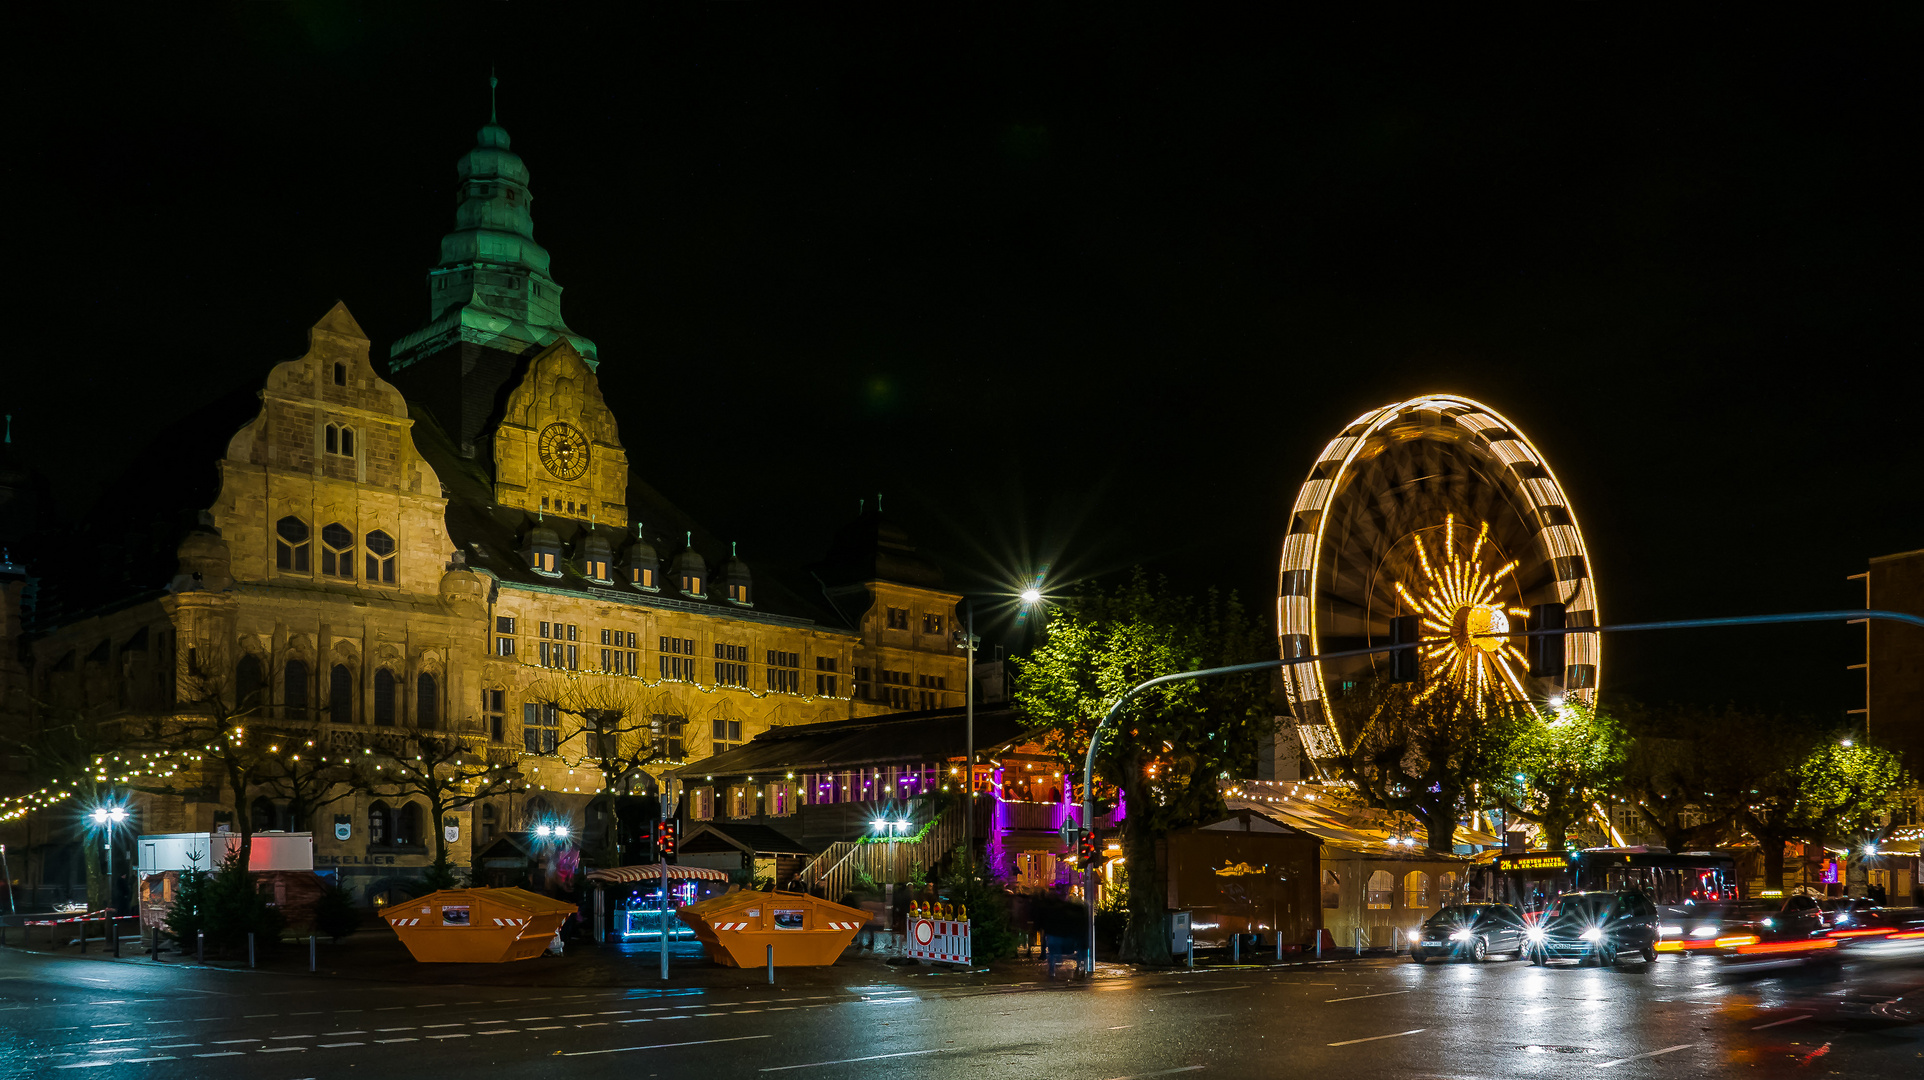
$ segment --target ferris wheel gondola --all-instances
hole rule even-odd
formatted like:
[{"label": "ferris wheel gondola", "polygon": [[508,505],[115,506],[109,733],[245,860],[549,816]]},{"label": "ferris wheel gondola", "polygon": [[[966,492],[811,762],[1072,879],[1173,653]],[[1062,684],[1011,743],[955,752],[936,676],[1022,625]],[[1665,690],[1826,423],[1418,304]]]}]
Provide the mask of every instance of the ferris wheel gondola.
[{"label": "ferris wheel gondola", "polygon": [[[1562,603],[1568,627],[1596,626],[1596,591],[1587,549],[1565,492],[1539,451],[1508,419],[1472,399],[1437,394],[1393,404],[1358,417],[1325,446],[1294,501],[1283,546],[1279,576],[1278,631],[1282,657],[1300,657],[1389,644],[1393,617],[1415,614],[1422,628],[1421,673],[1426,688],[1454,682],[1473,703],[1487,699],[1547,709],[1564,702],[1594,704],[1599,674],[1598,634],[1569,634],[1562,670],[1533,678],[1518,641],[1506,637],[1534,604]],[[1331,716],[1331,702],[1390,663],[1387,654],[1285,667],[1284,686],[1305,749],[1312,758],[1327,759],[1344,748]]]}]

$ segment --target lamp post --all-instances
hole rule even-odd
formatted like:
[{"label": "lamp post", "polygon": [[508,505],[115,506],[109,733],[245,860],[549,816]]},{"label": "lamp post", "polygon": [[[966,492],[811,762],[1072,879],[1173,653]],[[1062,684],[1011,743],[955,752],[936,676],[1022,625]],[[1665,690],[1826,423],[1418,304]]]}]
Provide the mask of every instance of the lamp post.
[{"label": "lamp post", "polygon": [[963,848],[972,868],[973,862],[974,788],[973,784],[974,748],[973,728],[975,696],[975,662],[977,639],[973,631],[973,603],[965,597],[963,602],[966,606],[964,630],[959,643],[966,651],[967,669],[965,680],[965,765],[963,811]]},{"label": "lamp post", "polygon": [[128,816],[125,808],[119,805],[97,806],[90,815],[94,824],[104,832],[106,855],[106,876],[107,908],[113,908],[115,904],[115,895],[113,871],[113,843],[115,827],[124,822]]}]

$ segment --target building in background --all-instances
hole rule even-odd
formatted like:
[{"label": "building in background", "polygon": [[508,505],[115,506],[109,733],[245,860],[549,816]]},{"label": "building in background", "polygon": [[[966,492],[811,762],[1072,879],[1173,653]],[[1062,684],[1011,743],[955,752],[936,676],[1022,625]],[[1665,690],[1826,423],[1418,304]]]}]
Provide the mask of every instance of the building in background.
[{"label": "building in background", "polygon": [[[1882,853],[1866,863],[1866,885],[1879,887],[1893,903],[1914,903],[1923,862],[1919,859],[1920,841],[1924,841],[1924,629],[1886,621],[1865,620],[1865,660],[1852,668],[1864,672],[1863,708],[1849,710],[1853,719],[1860,722],[1866,741],[1898,752],[1914,782],[1891,809],[1891,820]],[[1924,615],[1924,549],[1870,558],[1867,570],[1850,579],[1864,581],[1866,609]]]}]

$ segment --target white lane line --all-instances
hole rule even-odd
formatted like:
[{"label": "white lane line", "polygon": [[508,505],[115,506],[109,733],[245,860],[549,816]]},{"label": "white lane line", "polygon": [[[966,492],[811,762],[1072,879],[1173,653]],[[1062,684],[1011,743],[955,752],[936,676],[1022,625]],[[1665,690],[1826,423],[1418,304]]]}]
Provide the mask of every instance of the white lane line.
[{"label": "white lane line", "polygon": [[874,1055],[864,1057],[763,1068],[758,1071],[763,1073],[850,1063],[855,1063],[947,1052],[953,1052],[953,1048],[934,1049]]},{"label": "white lane line", "polygon": [[230,1056],[243,1056],[240,1052],[234,1051],[206,1053],[192,1055],[196,1058],[214,1058]]},{"label": "white lane line", "polygon": [[245,1019],[258,1018],[265,1018],[278,1016],[280,1014],[247,1014],[241,1017]]},{"label": "white lane line", "polygon": [[740,1041],[747,1041],[770,1038],[770,1035],[752,1035],[739,1037],[617,1048],[588,1051],[578,1051],[566,1053],[560,1056],[589,1056],[613,1053],[725,1043]]},{"label": "white lane line", "polygon": [[1811,1018],[1815,1014],[1803,1014],[1756,1026],[1751,1030],[1762,1030]]},{"label": "white lane line", "polygon": [[299,1046],[291,1046],[287,1047],[267,1048],[258,1052],[262,1053],[299,1052],[305,1051],[308,1048]]},{"label": "white lane line", "polygon": [[365,1030],[347,1030],[329,1033],[323,1033],[321,1037],[336,1037],[369,1033]]},{"label": "white lane line", "polygon": [[355,1041],[342,1042],[325,1044],[318,1044],[320,1048],[334,1048],[365,1045],[365,1042]]},{"label": "white lane line", "polygon": [[1408,1031],[1357,1039],[1326,1043],[1326,1045],[1332,1047],[1342,1046],[1407,1036],[1423,1032],[1428,1029],[1413,1029]]},{"label": "white lane line", "polygon": [[550,1026],[532,1027],[524,1029],[531,1032],[538,1031],[561,1030],[565,1025],[548,1025]]},{"label": "white lane line", "polygon": [[469,1033],[449,1033],[447,1034],[430,1035],[425,1038],[439,1040],[470,1037]]},{"label": "white lane line", "polygon": [[89,1026],[94,1029],[113,1028],[119,1027],[132,1026],[132,1022],[122,1022],[118,1023],[98,1024]]},{"label": "white lane line", "polygon": [[1609,1068],[1632,1061],[1648,1058],[1694,1047],[1699,1044],[1681,1044],[1674,1046],[1634,1055],[1620,1059],[1598,1063],[1597,1068]]},{"label": "white lane line", "polygon": [[475,1033],[480,1036],[501,1035],[515,1033],[520,1029],[501,1029],[497,1030],[487,1031]]},{"label": "white lane line", "polygon": [[653,1018],[644,1018],[633,1018],[615,1022],[621,1024],[628,1024],[646,1022],[652,1022]]},{"label": "white lane line", "polygon": [[196,1047],[203,1044],[196,1042],[190,1042],[190,1043],[159,1045],[152,1047],[154,1049],[170,1049]]},{"label": "white lane line", "polygon": [[537,1016],[535,1017],[516,1018],[516,1022],[522,1022],[551,1019],[555,1017],[550,1016]]},{"label": "white lane line", "polygon": [[145,1021],[145,1023],[152,1025],[171,1024],[182,1023],[182,1020],[174,1019],[176,1020],[153,1020]]},{"label": "white lane line", "polygon": [[122,1059],[127,1063],[147,1063],[156,1061],[171,1060],[176,1060],[176,1057],[165,1055],[127,1059]]},{"label": "white lane line", "polygon": [[754,1014],[762,1012],[764,1010],[756,1009],[742,1009],[733,1011],[735,1015]]},{"label": "white lane line", "polygon": [[126,999],[113,999],[111,1000],[95,1001],[87,1003],[89,1005],[121,1004],[127,1003]]},{"label": "white lane line", "polygon": [[1108,1030],[1122,1030],[1132,1028],[1136,1025],[1118,1025],[1109,1027]]},{"label": "white lane line", "polygon": [[421,1026],[423,1030],[429,1030],[457,1026],[464,1026],[464,1022],[453,1022],[451,1023],[446,1023],[425,1025]]},{"label": "white lane line", "polygon": [[402,1027],[395,1027],[376,1029],[375,1030],[382,1033],[399,1031],[416,1030],[416,1028],[411,1026],[404,1026]]},{"label": "white lane line", "polygon": [[1411,989],[1399,991],[1386,992],[1333,999],[1326,999],[1324,1003],[1331,1003],[1378,998],[1386,996],[1394,996],[1412,993]]},{"label": "white lane line", "polygon": [[1248,984],[1237,984],[1235,985],[1203,989],[1175,991],[1157,996],[1176,996],[1229,991],[1248,988]]},{"label": "white lane line", "polygon": [[213,1040],[209,1041],[211,1045],[232,1045],[236,1044],[261,1042],[263,1040],[252,1038],[241,1038],[243,1039]]},{"label": "white lane line", "polygon": [[560,1018],[583,1018],[595,1015],[594,1013],[583,1013],[579,1014],[560,1014]]},{"label": "white lane line", "polygon": [[116,1060],[97,1059],[83,1062],[59,1065],[54,1067],[58,1069],[71,1069],[97,1067],[117,1064]]},{"label": "white lane line", "polygon": [[401,1038],[374,1040],[378,1044],[403,1043],[408,1042],[419,1041],[419,1039],[412,1037]]},{"label": "white lane line", "polygon": [[299,1035],[290,1035],[270,1037],[271,1040],[278,1041],[309,1039],[317,1037],[309,1034],[301,1034]]},{"label": "white lane line", "polygon": [[596,1015],[624,1015],[628,1014],[634,1010],[622,1009],[624,1010],[616,1010],[602,1011]]}]

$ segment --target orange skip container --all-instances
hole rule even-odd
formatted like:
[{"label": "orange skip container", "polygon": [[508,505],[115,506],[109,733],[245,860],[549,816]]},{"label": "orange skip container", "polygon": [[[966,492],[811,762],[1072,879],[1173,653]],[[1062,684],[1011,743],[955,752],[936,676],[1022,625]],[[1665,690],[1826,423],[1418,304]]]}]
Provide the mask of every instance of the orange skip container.
[{"label": "orange skip container", "polygon": [[577,911],[576,905],[517,888],[476,888],[438,891],[410,901],[398,902],[381,913],[418,963],[494,963],[528,959],[542,955],[567,917]]},{"label": "orange skip container", "polygon": [[691,928],[713,962],[732,967],[757,967],[767,963],[767,948],[772,945],[775,966],[831,966],[870,917],[867,912],[799,893],[747,891],[736,888],[722,895],[682,907],[677,914]]}]

